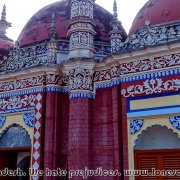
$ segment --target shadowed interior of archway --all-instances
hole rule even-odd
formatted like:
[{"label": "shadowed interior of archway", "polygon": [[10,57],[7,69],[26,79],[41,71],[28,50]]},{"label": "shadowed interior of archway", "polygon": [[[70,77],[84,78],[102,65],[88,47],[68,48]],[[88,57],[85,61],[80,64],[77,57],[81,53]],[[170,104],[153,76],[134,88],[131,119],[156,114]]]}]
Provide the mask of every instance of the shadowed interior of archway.
[{"label": "shadowed interior of archway", "polygon": [[5,180],[28,180],[29,178],[30,157],[31,155],[31,140],[29,135],[27,131],[22,127],[16,124],[13,124],[5,129],[1,135],[0,138],[0,170],[8,169],[13,170],[21,170],[25,174],[23,175],[19,174],[15,176],[12,177],[8,176],[2,178]]},{"label": "shadowed interior of archway", "polygon": [[168,127],[157,125],[153,125],[155,126],[150,127],[143,131],[142,132],[138,137],[138,138],[135,142],[134,150],[145,150],[162,149],[176,149],[180,148],[180,138],[179,138],[177,133],[173,132],[173,130],[166,128]]},{"label": "shadowed interior of archway", "polygon": [[27,147],[31,146],[31,140],[29,135],[27,131],[22,127],[18,125],[15,124],[11,126],[6,129],[2,134],[0,140],[0,148],[8,148],[23,147]]}]

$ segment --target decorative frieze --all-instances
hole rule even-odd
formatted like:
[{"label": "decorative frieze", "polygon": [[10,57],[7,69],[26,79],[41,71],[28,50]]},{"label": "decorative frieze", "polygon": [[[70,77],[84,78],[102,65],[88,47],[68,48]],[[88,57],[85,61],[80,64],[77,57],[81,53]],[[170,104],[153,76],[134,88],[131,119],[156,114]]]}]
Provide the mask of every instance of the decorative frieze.
[{"label": "decorative frieze", "polygon": [[145,81],[141,84],[132,85],[127,87],[126,89],[122,89],[121,94],[125,97],[133,97],[137,95],[145,94],[147,95],[151,94],[155,94],[164,92],[173,91],[179,91],[180,89],[180,79],[174,79],[163,81],[163,79],[155,78],[157,79],[149,79]]},{"label": "decorative frieze", "polygon": [[171,24],[164,26],[160,25],[156,25],[152,26],[151,27],[149,19],[145,22],[146,28],[138,30],[136,33],[131,35],[127,38],[125,42],[121,43],[121,48],[119,52],[120,53],[127,53],[127,52],[140,49],[145,49],[143,48],[148,47],[165,44],[171,42],[179,41],[180,34],[180,30],[179,25],[174,24],[176,25]]},{"label": "decorative frieze", "polygon": [[[49,64],[49,60],[47,55],[43,53],[46,48],[44,49],[40,44],[40,46],[28,48],[20,48],[18,43],[17,41],[15,48],[10,52],[9,57],[7,60],[8,61],[1,61],[0,64],[0,72],[5,71],[5,72],[10,71],[16,71],[20,69],[26,69],[32,67],[34,67],[40,65],[44,65]],[[37,55],[37,53],[42,53],[42,55]],[[47,53],[47,50],[46,51]]]},{"label": "decorative frieze", "polygon": [[180,130],[180,116],[172,116],[168,118],[170,119],[169,120],[172,125],[175,129]]},{"label": "decorative frieze", "polygon": [[36,96],[32,94],[28,95],[18,96],[14,96],[12,97],[1,99],[0,100],[0,110],[5,110],[16,109],[23,108],[31,106],[31,107],[34,106],[34,103],[36,99]]},{"label": "decorative frieze", "polygon": [[39,76],[35,77],[32,77],[24,79],[11,81],[10,82],[6,82],[0,83],[0,92],[4,92],[9,91],[18,90],[32,87],[41,86],[42,86],[44,82],[44,78],[46,77],[43,76]]},{"label": "decorative frieze", "polygon": [[142,128],[144,121],[143,119],[138,119],[136,120],[130,120],[130,132],[131,134],[135,134],[136,132],[140,131],[141,127]]},{"label": "decorative frieze", "polygon": [[153,57],[149,59],[146,59],[134,61],[120,64],[120,71],[121,75],[135,73],[151,70],[155,70],[164,68],[177,66],[180,65],[180,54],[178,53],[176,54],[169,54],[164,56],[158,57]]},{"label": "decorative frieze", "polygon": [[[115,76],[112,76],[112,69],[115,73],[117,78],[119,76],[122,82],[126,82],[138,80],[142,80],[150,78],[154,78],[171,75],[179,74],[180,56],[179,52],[176,54],[170,54],[158,57],[153,57],[149,59],[138,60],[125,63],[120,63],[120,65],[119,66],[115,66],[111,69],[107,69],[96,71],[95,72],[94,81],[96,82],[108,80],[112,79]],[[169,68],[172,67],[171,69]]]},{"label": "decorative frieze", "polygon": [[115,66],[110,69],[103,70],[99,71],[95,71],[94,76],[94,80],[95,82],[98,81],[111,80],[115,78],[119,78],[120,76],[120,68],[117,66]]}]

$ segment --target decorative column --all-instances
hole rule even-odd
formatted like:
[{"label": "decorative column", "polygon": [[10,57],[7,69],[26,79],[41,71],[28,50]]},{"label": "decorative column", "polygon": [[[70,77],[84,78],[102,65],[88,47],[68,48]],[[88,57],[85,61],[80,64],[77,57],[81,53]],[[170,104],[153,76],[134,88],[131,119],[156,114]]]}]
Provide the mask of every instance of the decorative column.
[{"label": "decorative column", "polygon": [[93,58],[94,56],[94,36],[96,33],[94,30],[95,23],[93,19],[94,7],[94,1],[96,0],[71,0],[71,15],[69,23],[69,30],[67,34],[70,38],[70,45],[69,56],[68,54],[69,59],[76,58]]},{"label": "decorative column", "polygon": [[[92,61],[84,61],[78,60],[80,61],[71,61],[64,65],[64,71],[68,77],[69,86],[70,92],[69,115],[69,124],[68,135],[69,139],[68,144],[68,169],[78,170],[79,169],[83,170],[84,169],[90,167],[90,150],[91,136],[90,132],[92,116],[92,102],[91,98],[95,97],[94,96],[93,91],[93,69],[96,63]],[[83,177],[73,177],[73,180],[79,180],[83,179]]]},{"label": "decorative column", "polygon": [[47,47],[48,51],[49,64],[50,63],[56,63],[56,55],[58,47],[57,36],[56,29],[55,14],[54,12],[52,15],[51,26],[49,36],[50,39]]},{"label": "decorative column", "polygon": [[122,31],[120,29],[120,21],[119,23],[117,16],[118,18],[117,9],[117,5],[116,0],[114,0],[114,5],[113,9],[114,13],[113,16],[113,21],[111,23],[112,28],[113,28],[111,32],[110,33],[111,48],[111,52],[114,53],[115,53],[119,52],[122,46],[123,46],[122,39],[122,35],[121,37]]}]

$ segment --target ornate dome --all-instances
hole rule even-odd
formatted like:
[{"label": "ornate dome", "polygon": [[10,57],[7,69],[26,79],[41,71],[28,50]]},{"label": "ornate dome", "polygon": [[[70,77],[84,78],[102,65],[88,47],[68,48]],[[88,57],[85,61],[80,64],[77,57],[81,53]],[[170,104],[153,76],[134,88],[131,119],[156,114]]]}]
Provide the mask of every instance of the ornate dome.
[{"label": "ornate dome", "polygon": [[[33,43],[44,41],[49,39],[48,35],[49,35],[50,30],[52,13],[54,12],[55,13],[56,23],[56,29],[58,37],[58,39],[67,39],[68,26],[67,25],[68,22],[70,17],[70,7],[69,0],[62,0],[47,6],[38,11],[27,23],[20,34],[18,40],[20,46],[24,46]],[[113,16],[106,10],[99,6],[99,5],[95,4],[94,17],[96,24],[95,30],[97,34],[96,33],[95,41],[109,41],[109,37],[108,34],[112,29],[110,25],[110,23],[112,20]],[[122,27],[123,37],[126,33]]]},{"label": "ornate dome", "polygon": [[180,0],[149,0],[140,11],[139,11],[134,20],[131,28],[129,34],[132,34],[136,32],[137,30],[145,27],[145,21],[148,20],[151,22],[151,25],[166,23],[178,20],[180,20],[180,14],[179,10],[180,4]]}]

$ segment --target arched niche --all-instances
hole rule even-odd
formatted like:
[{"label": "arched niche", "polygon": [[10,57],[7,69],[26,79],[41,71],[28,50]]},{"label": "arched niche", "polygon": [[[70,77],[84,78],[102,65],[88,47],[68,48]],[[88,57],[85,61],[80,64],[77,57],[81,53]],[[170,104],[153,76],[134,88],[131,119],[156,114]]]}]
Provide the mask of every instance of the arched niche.
[{"label": "arched niche", "polygon": [[144,129],[140,135],[139,135],[137,140],[135,141],[134,150],[150,150],[167,149],[176,149],[180,148],[180,138],[179,138],[177,133],[173,132],[173,130],[169,129],[166,126],[154,125],[150,127],[148,127],[145,131]]},{"label": "arched niche", "polygon": [[6,128],[0,136],[0,148],[10,148],[23,147],[27,147],[31,146],[31,141],[30,137],[28,133],[24,128],[19,125],[15,124],[12,125]]}]

